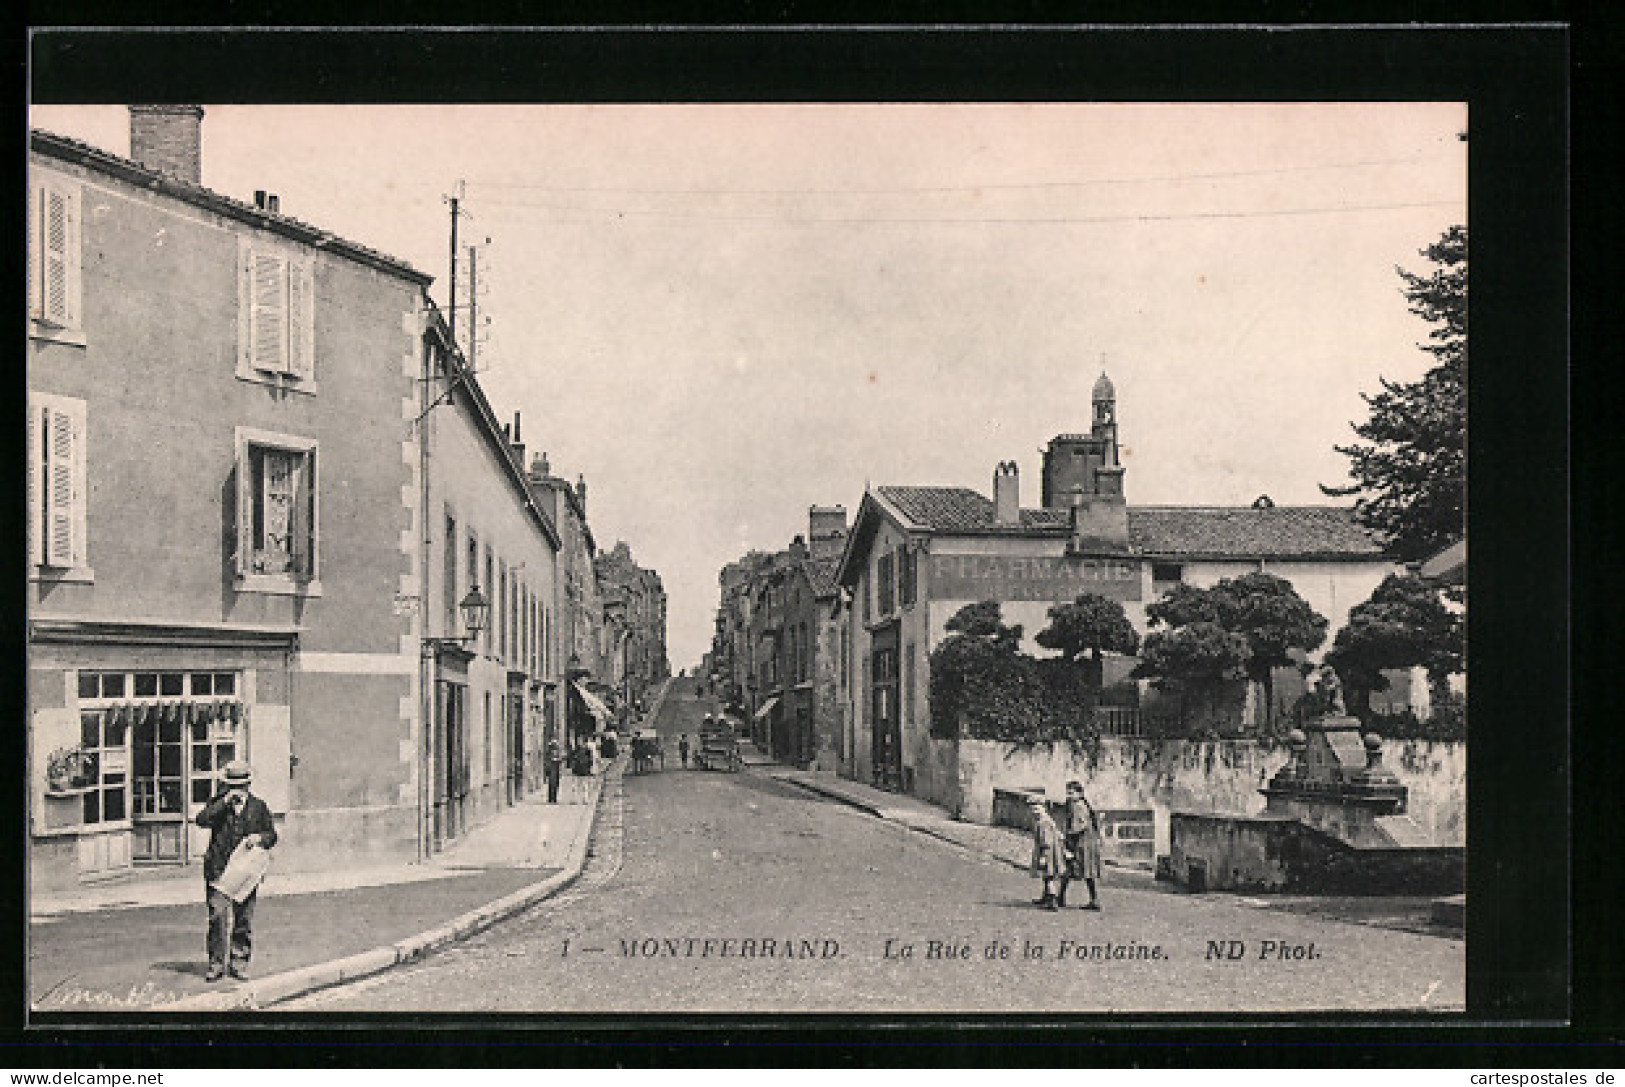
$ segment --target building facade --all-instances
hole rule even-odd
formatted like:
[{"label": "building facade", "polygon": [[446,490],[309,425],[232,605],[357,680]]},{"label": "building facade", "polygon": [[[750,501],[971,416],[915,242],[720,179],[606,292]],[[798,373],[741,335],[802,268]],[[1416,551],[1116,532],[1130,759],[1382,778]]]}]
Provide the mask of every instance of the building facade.
[{"label": "building facade", "polygon": [[201,108],[181,106],[132,110],[132,160],[42,132],[30,134],[28,405],[28,681],[30,857],[33,886],[46,889],[200,857],[204,834],[190,824],[226,760],[245,757],[284,832],[283,868],[322,866],[336,857],[411,858],[418,850],[418,693],[415,536],[417,446],[405,427],[417,412],[422,298],[429,276],[280,213],[273,196],[245,204],[201,187]]},{"label": "building facade", "polygon": [[[1279,507],[1263,496],[1249,507],[1128,506],[1119,456],[1115,390],[1104,374],[1093,389],[1091,431],[1056,436],[1044,452],[1040,508],[1021,507],[1018,465],[1007,461],[994,469],[992,499],[965,487],[876,487],[864,495],[835,579],[852,595],[848,616],[847,745],[852,776],[933,798],[953,796],[952,773],[929,735],[929,652],[947,636],[947,622],[966,604],[996,599],[1007,623],[1023,625],[1025,651],[1043,654],[1032,638],[1048,624],[1048,609],[1088,591],[1117,600],[1139,632],[1147,629],[1145,606],[1179,583],[1207,587],[1222,579],[1261,570],[1285,579],[1337,630],[1386,575],[1399,569],[1345,508]],[[1133,660],[1107,661],[1106,682],[1127,675]],[[1293,693],[1283,684],[1277,698]]]},{"label": "building facade", "polygon": [[844,506],[810,508],[808,537],[796,537],[785,551],[770,554],[754,552],[724,568],[719,578],[717,629],[710,658],[722,702],[729,702],[750,719],[753,742],[780,761],[804,767],[835,769],[841,764],[843,713],[840,669],[842,661],[841,593],[834,576],[845,539],[846,517]]},{"label": "building facade", "polygon": [[[426,855],[535,785],[541,740],[558,699],[555,596],[558,538],[525,482],[517,437],[504,434],[424,293],[431,278],[403,263],[283,214],[273,194],[244,203],[202,187],[202,108],[132,107],[131,159],[39,131],[30,135],[28,405],[28,711],[31,886],[47,890],[200,860],[207,834],[191,824],[227,760],[246,759],[279,827],[278,868],[293,871],[412,860]],[[488,620],[476,639],[467,639],[463,604],[483,599]]]},{"label": "building facade", "polygon": [[654,691],[670,676],[666,639],[667,607],[666,594],[658,572],[637,565],[626,542],[619,540],[611,550],[599,554],[594,562],[605,605],[608,651],[614,687],[624,707],[634,710],[645,708]]},{"label": "building facade", "polygon": [[[526,475],[518,415],[510,428],[500,425],[479,384],[456,348],[437,310],[425,320],[423,393],[416,417],[421,466],[424,554],[420,607],[423,615],[421,731],[419,797],[424,852],[434,852],[542,784],[545,743],[558,735],[564,695],[557,648],[559,619],[557,598],[560,537]],[[488,607],[482,629],[470,638],[464,606],[473,593]]]}]

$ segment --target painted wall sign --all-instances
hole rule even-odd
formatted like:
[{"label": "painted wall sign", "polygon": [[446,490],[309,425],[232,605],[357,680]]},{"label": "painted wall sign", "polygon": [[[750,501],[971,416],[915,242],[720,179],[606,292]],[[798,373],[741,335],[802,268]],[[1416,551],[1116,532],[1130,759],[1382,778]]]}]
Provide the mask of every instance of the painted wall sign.
[{"label": "painted wall sign", "polygon": [[1015,557],[976,555],[938,555],[931,558],[931,595],[938,599],[1068,601],[1087,591],[1118,600],[1135,601],[1141,600],[1141,573],[1138,561],[1129,559],[1073,556],[1039,557]]}]

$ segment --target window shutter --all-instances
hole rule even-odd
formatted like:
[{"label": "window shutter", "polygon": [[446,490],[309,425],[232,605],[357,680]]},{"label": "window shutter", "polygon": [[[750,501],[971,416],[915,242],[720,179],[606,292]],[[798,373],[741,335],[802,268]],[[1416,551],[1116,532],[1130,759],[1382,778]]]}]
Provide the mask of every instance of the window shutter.
[{"label": "window shutter", "polygon": [[81,321],[81,223],[79,189],[75,188],[63,194],[66,227],[65,252],[63,256],[64,296],[63,324],[71,328],[78,328]]},{"label": "window shutter", "polygon": [[72,447],[71,473],[72,483],[72,542],[70,562],[75,568],[88,565],[88,546],[87,515],[88,499],[87,472],[88,450],[84,403],[80,402],[75,405],[77,410],[68,414]]},{"label": "window shutter", "polygon": [[29,203],[28,212],[26,217],[27,249],[26,271],[27,277],[29,313],[30,318],[37,319],[43,316],[41,278],[43,263],[43,251],[41,221],[44,196],[44,186],[35,183],[28,189]]},{"label": "window shutter", "polygon": [[272,372],[288,372],[287,277],[286,261],[278,255],[260,251],[250,251],[248,272],[249,328],[249,360],[255,369]]},{"label": "window shutter", "polygon": [[39,565],[44,557],[42,538],[43,512],[43,486],[41,478],[45,462],[43,447],[44,428],[42,418],[43,410],[38,404],[29,404],[27,414],[27,506],[28,560],[30,566]]},{"label": "window shutter", "polygon": [[289,361],[288,372],[298,379],[307,380],[313,376],[314,369],[313,336],[313,285],[311,264],[307,261],[293,261],[288,264],[288,329]]},{"label": "window shutter", "polygon": [[44,414],[46,422],[46,445],[45,502],[47,513],[44,526],[47,564],[56,567],[73,567],[76,548],[75,529],[75,481],[74,460],[76,452],[75,431],[72,418],[66,412],[47,407]]},{"label": "window shutter", "polygon": [[248,758],[255,771],[254,791],[275,814],[285,814],[290,805],[292,760],[290,707],[262,704],[251,707],[248,734]]},{"label": "window shutter", "polygon": [[294,574],[314,578],[315,535],[314,450],[298,458],[295,470],[296,474],[294,498],[291,522],[291,569]]},{"label": "window shutter", "polygon": [[41,258],[38,315],[42,320],[61,326],[71,326],[76,320],[78,304],[76,285],[72,282],[78,236],[75,195],[50,185],[41,186],[39,203],[41,218],[39,243]]},{"label": "window shutter", "polygon": [[252,456],[251,446],[243,442],[239,447],[236,468],[236,485],[235,534],[236,538],[235,561],[236,573],[240,576],[247,574],[252,568],[253,530],[255,499],[253,485]]}]

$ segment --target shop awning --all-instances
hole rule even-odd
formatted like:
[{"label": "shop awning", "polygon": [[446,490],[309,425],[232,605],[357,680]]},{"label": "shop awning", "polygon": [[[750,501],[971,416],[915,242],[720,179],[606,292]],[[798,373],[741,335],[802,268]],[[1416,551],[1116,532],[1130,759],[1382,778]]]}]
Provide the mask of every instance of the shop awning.
[{"label": "shop awning", "polygon": [[598,721],[601,726],[609,722],[612,716],[609,709],[602,700],[592,693],[579,681],[574,681],[573,686],[591,715]]},{"label": "shop awning", "polygon": [[772,696],[763,703],[757,710],[754,715],[754,719],[759,720],[769,714],[779,701],[779,696]]}]

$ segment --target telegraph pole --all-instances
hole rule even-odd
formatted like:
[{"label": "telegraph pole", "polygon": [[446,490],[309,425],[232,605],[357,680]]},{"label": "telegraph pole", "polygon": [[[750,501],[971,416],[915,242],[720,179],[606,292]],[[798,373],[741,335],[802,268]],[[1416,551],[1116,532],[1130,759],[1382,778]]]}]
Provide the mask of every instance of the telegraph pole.
[{"label": "telegraph pole", "polygon": [[457,260],[458,256],[457,233],[460,201],[464,190],[464,183],[460,179],[455,186],[454,195],[442,198],[449,202],[451,219],[450,240],[450,263],[448,313],[448,318],[450,329],[450,340],[454,350],[456,345],[456,318]]},{"label": "telegraph pole", "polygon": [[468,359],[470,371],[478,372],[475,363],[479,330],[478,320],[477,267],[476,246],[469,245],[468,252],[470,282],[469,293],[469,306],[470,310]]}]

